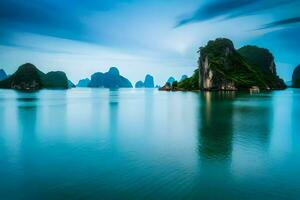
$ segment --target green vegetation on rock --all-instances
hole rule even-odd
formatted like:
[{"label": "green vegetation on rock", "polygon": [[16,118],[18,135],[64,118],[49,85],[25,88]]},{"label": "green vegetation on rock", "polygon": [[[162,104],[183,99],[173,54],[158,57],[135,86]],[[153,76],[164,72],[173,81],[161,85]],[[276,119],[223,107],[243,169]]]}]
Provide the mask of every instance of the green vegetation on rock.
[{"label": "green vegetation on rock", "polygon": [[36,90],[45,88],[54,89],[67,89],[68,87],[68,80],[66,74],[63,72],[50,72],[46,74],[40,71],[37,67],[32,64],[28,63],[27,63],[20,66],[17,71],[6,79],[2,81],[0,81],[0,88],[14,89],[21,90]]},{"label": "green vegetation on rock", "polygon": [[178,83],[177,84],[177,88],[180,88],[184,90],[199,90],[199,69],[197,69],[193,72],[195,73],[191,76],[192,77],[186,78]]},{"label": "green vegetation on rock", "polygon": [[268,49],[262,48],[255,46],[248,45],[238,49],[238,53],[252,65],[258,67],[264,72],[276,74],[276,68],[273,55],[271,53]]},{"label": "green vegetation on rock", "polygon": [[65,73],[60,71],[55,71],[57,72],[50,72],[43,76],[42,77],[42,84],[44,88],[60,88],[65,89],[69,88],[68,78],[67,77]]},{"label": "green vegetation on rock", "polygon": [[[205,47],[201,47],[198,52],[200,55],[198,63],[199,63],[199,68],[195,72],[193,76],[185,80],[178,83],[178,89],[191,90],[199,89],[204,90],[239,90],[248,89],[252,87],[258,87],[261,89],[283,89],[286,87],[283,81],[277,76],[273,56],[269,51],[257,47],[249,46],[244,47],[237,51],[234,47],[233,43],[228,39],[220,38],[213,41],[209,41]],[[239,51],[243,52],[240,55]],[[258,57],[255,60],[254,57]]]}]

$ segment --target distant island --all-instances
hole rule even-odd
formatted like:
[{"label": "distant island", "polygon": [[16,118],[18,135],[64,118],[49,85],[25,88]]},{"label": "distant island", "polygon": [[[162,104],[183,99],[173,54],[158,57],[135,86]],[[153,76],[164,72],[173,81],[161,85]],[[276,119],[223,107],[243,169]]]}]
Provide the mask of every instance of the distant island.
[{"label": "distant island", "polygon": [[293,72],[292,79],[292,87],[296,88],[300,88],[300,65],[298,65]]},{"label": "distant island", "polygon": [[71,86],[72,88],[72,84],[68,79],[65,73],[60,71],[50,72],[46,74],[41,71],[35,66],[33,64],[27,63],[22,65],[21,65],[15,73],[1,81],[0,82],[0,88],[10,89],[14,89],[28,91],[32,91],[42,89],[67,89]]},{"label": "distant island", "polygon": [[276,67],[273,56],[268,50],[254,46],[246,46],[236,50],[231,40],[224,38],[219,38],[213,41],[209,41],[205,47],[201,47],[198,52],[199,53],[198,68],[191,77],[174,84],[167,83],[161,90],[207,90],[211,91],[216,90],[242,90],[254,88],[265,90],[270,90],[285,89],[286,87],[284,81],[277,76]]},{"label": "distant island", "polygon": [[89,87],[90,81],[91,83],[90,79],[86,78],[84,79],[79,80],[79,81],[76,86],[77,87]]},{"label": "distant island", "polygon": [[182,75],[181,79],[179,80],[182,81],[183,81],[187,79],[189,77],[186,75]]},{"label": "distant island", "polygon": [[[39,70],[37,67],[30,63],[27,63],[20,66],[15,73],[10,76],[8,76],[4,70],[0,69],[0,88],[7,89],[13,89],[25,91],[35,91],[41,89],[67,89],[76,87],[67,77],[65,73],[61,71],[54,71],[46,73],[46,74]],[[79,81],[77,87],[108,88],[132,88],[132,85],[130,81],[124,77],[120,75],[119,70],[115,67],[111,67],[108,72],[104,73],[99,72],[95,73],[91,76],[91,80],[87,78]],[[149,75],[145,80],[147,86],[152,87],[153,81],[153,77]]]},{"label": "distant island", "polygon": [[171,85],[177,80],[175,78],[171,76],[172,77],[169,77],[166,83],[169,83]]},{"label": "distant island", "polygon": [[[194,72],[192,76],[183,75],[178,82],[173,76],[169,77],[164,86],[159,88],[159,90],[168,91],[191,91],[195,90],[214,91],[259,90],[280,90],[288,87],[277,74],[276,66],[273,54],[267,49],[248,45],[239,49],[235,49],[233,42],[225,38],[219,38],[208,42],[206,46],[199,48],[198,68]],[[14,74],[8,76],[3,69],[0,69],[0,88],[13,89],[28,91],[33,91],[41,89],[66,89],[76,87],[69,79],[63,71],[52,71],[45,74],[31,63],[27,63],[20,66]],[[97,72],[92,74],[90,79],[86,78],[79,81],[77,87],[106,88],[133,88],[131,82],[126,78],[120,75],[118,68],[112,66],[107,73]],[[154,77],[147,73],[144,80],[135,82],[135,88],[155,88]],[[296,88],[300,88],[300,65],[295,68],[293,73],[291,85]]]},{"label": "distant island", "polygon": [[[164,91],[181,90],[185,90],[183,89],[178,88],[178,80],[177,82],[175,78],[171,76],[172,77],[169,77],[164,86],[159,88],[159,90]],[[188,78],[187,75],[186,77],[182,77],[182,81]]]},{"label": "distant island", "polygon": [[152,88],[156,87],[154,85],[154,80],[153,76],[152,76],[148,74],[145,76],[144,82],[142,81],[137,81],[135,85],[135,88]]},{"label": "distant island", "polygon": [[[91,79],[89,83],[88,83],[88,87],[95,88],[132,88],[132,85],[130,81],[126,78],[120,75],[119,70],[115,67],[111,67],[108,72],[103,73],[101,72],[94,73],[91,77]],[[86,84],[88,81],[86,79]]]}]

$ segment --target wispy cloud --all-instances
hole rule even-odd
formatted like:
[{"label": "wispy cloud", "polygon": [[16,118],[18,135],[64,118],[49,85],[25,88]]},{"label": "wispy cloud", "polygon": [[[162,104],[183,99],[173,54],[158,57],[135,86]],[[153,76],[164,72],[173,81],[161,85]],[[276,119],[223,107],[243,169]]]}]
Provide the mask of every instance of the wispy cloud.
[{"label": "wispy cloud", "polygon": [[187,24],[209,20],[219,17],[223,17],[225,19],[234,18],[251,14],[258,12],[292,3],[299,2],[299,0],[224,0],[222,1],[212,1],[203,5],[196,9],[196,11],[187,17],[181,18],[178,22],[175,27],[179,27]]},{"label": "wispy cloud", "polygon": [[105,0],[101,1],[93,0],[87,1],[75,0],[65,0],[60,2],[49,0],[42,0],[44,1],[36,0],[25,1],[15,0],[0,0],[0,22],[1,28],[6,27],[14,29],[18,29],[22,31],[35,33],[69,39],[88,41],[93,40],[89,37],[87,28],[88,28],[82,19],[96,12],[106,12],[126,3],[133,1],[134,0]]},{"label": "wispy cloud", "polygon": [[260,28],[256,30],[261,30],[266,29],[278,27],[286,25],[295,24],[300,23],[300,15],[299,17],[295,17],[281,20],[275,21],[274,22],[263,25],[261,28]]}]

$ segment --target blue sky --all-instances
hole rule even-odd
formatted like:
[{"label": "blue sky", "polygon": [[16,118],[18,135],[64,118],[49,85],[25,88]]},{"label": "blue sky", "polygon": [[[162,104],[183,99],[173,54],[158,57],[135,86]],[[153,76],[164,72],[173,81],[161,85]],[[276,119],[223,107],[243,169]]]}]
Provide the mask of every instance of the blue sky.
[{"label": "blue sky", "polygon": [[257,45],[261,47],[269,48],[276,58],[278,74],[286,80],[290,80],[293,68],[300,63],[299,53],[300,49],[300,0],[167,0],[148,0],[51,0],[0,0],[0,67],[11,73],[20,65],[26,62],[31,62],[44,71],[59,70],[64,70],[72,81],[76,82],[82,78],[89,77],[93,73],[99,71],[106,71],[112,66],[117,66],[123,75],[129,78],[133,83],[144,78],[147,73],[154,75],[157,84],[163,84],[170,75],[178,79],[184,74],[191,75],[197,64],[197,49],[207,43],[207,41],[219,37],[226,37],[232,39],[237,48],[247,44]]}]

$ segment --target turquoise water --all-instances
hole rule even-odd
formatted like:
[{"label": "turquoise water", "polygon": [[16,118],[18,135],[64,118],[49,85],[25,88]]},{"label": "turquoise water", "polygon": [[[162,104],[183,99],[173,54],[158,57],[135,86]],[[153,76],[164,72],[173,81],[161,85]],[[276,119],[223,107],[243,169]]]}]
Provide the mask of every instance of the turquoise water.
[{"label": "turquoise water", "polygon": [[127,89],[117,90],[95,89],[74,89],[66,91],[44,90],[37,93],[21,93],[10,90],[0,90],[0,199],[139,199],[300,199],[300,90],[291,89],[258,94],[242,94],[230,92],[224,93],[161,92],[150,89]]}]

